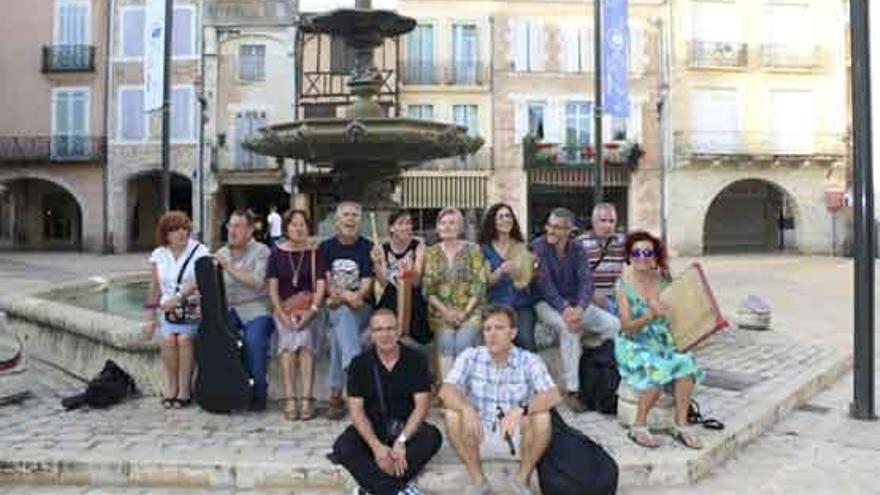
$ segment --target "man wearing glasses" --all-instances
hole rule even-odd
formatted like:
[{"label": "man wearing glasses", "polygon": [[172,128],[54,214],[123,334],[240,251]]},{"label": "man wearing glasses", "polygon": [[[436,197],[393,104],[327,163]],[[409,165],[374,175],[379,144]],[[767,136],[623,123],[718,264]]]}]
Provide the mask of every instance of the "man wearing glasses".
[{"label": "man wearing glasses", "polygon": [[550,213],[545,226],[546,234],[533,241],[532,247],[538,259],[537,293],[540,300],[534,308],[539,320],[559,334],[562,381],[565,387],[564,398],[567,406],[574,412],[582,412],[587,409],[578,399],[579,383],[579,363],[581,355],[580,341],[583,333],[587,332],[592,340],[602,341],[613,338],[619,332],[620,322],[617,318],[593,304],[593,282],[588,257],[582,246],[569,238],[574,224],[574,215],[569,209],[557,208]]},{"label": "man wearing glasses", "polygon": [[518,471],[511,483],[511,494],[526,495],[533,493],[528,488],[530,475],[549,445],[551,436],[551,419],[549,411],[561,401],[560,395],[542,359],[534,353],[519,348],[513,345],[517,330],[515,310],[507,306],[492,304],[483,310],[483,329],[484,345],[467,349],[457,357],[454,366],[445,379],[438,395],[443,402],[448,436],[471,477],[472,485],[466,488],[465,495],[481,495],[493,493],[482,470],[482,460],[495,459],[518,459],[520,463]]}]

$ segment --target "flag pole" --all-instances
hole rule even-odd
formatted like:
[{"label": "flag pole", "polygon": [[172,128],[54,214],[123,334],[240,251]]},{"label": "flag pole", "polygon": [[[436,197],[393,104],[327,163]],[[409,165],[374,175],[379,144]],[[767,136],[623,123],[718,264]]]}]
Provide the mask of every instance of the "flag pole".
[{"label": "flag pole", "polygon": [[593,205],[603,202],[603,138],[602,133],[603,111],[602,86],[603,69],[602,58],[602,25],[601,21],[602,11],[602,0],[594,0],[594,108],[594,146]]}]

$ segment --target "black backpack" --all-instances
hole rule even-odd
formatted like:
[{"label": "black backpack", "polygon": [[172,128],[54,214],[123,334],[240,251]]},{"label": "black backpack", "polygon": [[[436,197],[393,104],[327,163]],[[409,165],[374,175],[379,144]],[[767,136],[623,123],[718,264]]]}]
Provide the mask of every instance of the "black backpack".
[{"label": "black backpack", "polygon": [[617,463],[604,449],[580,431],[566,424],[559,413],[554,408],[551,412],[552,430],[551,442],[537,466],[540,486],[542,493],[554,495],[614,495],[617,491],[619,470]]},{"label": "black backpack", "polygon": [[62,404],[67,410],[74,409],[87,405],[93,408],[106,408],[138,393],[134,380],[130,375],[113,361],[108,359],[100,373],[88,383],[85,392],[63,399]]},{"label": "black backpack", "polygon": [[617,411],[617,391],[621,380],[614,357],[614,344],[612,340],[607,340],[599,346],[594,348],[583,348],[579,364],[579,399],[588,409],[602,413],[616,415]]}]

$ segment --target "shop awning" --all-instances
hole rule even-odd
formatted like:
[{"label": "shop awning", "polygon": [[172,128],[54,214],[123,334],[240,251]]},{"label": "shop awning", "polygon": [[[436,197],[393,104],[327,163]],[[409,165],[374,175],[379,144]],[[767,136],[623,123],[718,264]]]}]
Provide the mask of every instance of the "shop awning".
[{"label": "shop awning", "polygon": [[485,208],[487,204],[488,171],[451,171],[409,171],[403,174],[400,181],[400,200],[402,208],[413,209],[438,209],[446,207],[469,208]]},{"label": "shop awning", "polygon": [[[585,168],[574,168],[562,166],[558,167],[535,168],[528,171],[529,183],[538,185],[579,188],[591,187],[593,180],[592,170]],[[603,177],[603,186],[608,187],[629,187],[630,181],[630,172],[627,168],[615,167],[606,167]]]}]

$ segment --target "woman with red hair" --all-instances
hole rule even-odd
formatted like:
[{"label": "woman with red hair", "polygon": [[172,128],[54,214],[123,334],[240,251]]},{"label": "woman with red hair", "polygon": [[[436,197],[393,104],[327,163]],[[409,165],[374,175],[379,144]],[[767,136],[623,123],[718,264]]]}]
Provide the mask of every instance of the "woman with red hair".
[{"label": "woman with red hair", "polygon": [[616,295],[620,305],[621,330],[615,341],[615,356],[621,377],[628,385],[639,393],[636,417],[629,433],[629,438],[639,445],[654,449],[662,444],[647,429],[647,415],[664,390],[671,390],[675,399],[675,425],[672,432],[674,438],[687,448],[702,449],[702,443],[687,422],[687,413],[694,385],[702,380],[703,374],[691,355],[678,352],[671,336],[665,315],[667,309],[659,300],[660,291],[670,280],[666,251],[662,241],[645,231],[637,231],[628,235],[625,247],[625,262],[632,267],[617,280]]}]

